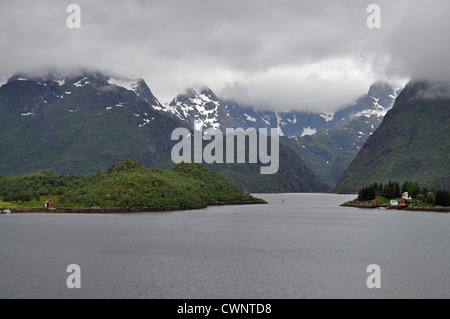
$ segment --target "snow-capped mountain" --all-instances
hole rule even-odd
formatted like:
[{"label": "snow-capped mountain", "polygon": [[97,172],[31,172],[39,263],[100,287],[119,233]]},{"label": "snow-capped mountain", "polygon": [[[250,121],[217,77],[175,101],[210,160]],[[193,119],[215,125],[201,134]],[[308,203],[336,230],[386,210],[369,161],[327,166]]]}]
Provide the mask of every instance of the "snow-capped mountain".
[{"label": "snow-capped mountain", "polygon": [[88,174],[108,168],[112,163],[124,158],[136,158],[148,167],[154,165],[168,156],[172,145],[171,137],[172,131],[181,126],[180,122],[161,112],[155,112],[156,108],[161,106],[143,80],[133,81],[96,74],[84,74],[77,76],[60,78],[56,77],[34,78],[21,75],[16,75],[0,88],[0,148],[2,152],[0,159],[0,175],[30,173],[41,170],[49,170],[60,173],[77,174]]},{"label": "snow-capped mountain", "polygon": [[212,90],[205,86],[189,89],[184,93],[179,95],[167,106],[157,109],[166,112],[187,123],[195,129],[220,128],[220,129],[241,127],[245,129],[252,128],[278,128],[281,136],[298,137],[316,134],[320,130],[334,127],[345,124],[354,117],[362,117],[367,118],[367,122],[375,128],[379,126],[388,110],[392,107],[398,94],[401,89],[394,89],[389,83],[378,82],[371,87],[368,95],[360,99],[355,103],[333,114],[325,114],[306,112],[263,112],[257,111],[252,107],[240,105],[232,101],[224,101],[217,97]]},{"label": "snow-capped mountain", "polygon": [[99,90],[99,96],[102,92],[106,92],[109,90],[119,89],[128,91],[127,98],[130,97],[129,93],[134,93],[134,102],[145,102],[155,109],[159,109],[162,107],[161,103],[157,100],[143,79],[130,79],[122,77],[109,76],[99,73],[84,73],[73,76],[64,76],[66,77],[52,75],[40,76],[29,76],[17,74],[8,79],[7,84],[16,81],[31,81],[49,88],[55,97],[63,99],[65,95],[70,95],[74,91],[85,87]]},{"label": "snow-capped mountain", "polygon": [[366,118],[368,122],[372,122],[375,128],[381,124],[386,114],[393,106],[398,96],[404,87],[396,86],[392,86],[391,84],[384,82],[377,82],[371,86],[367,96],[361,98],[354,104],[339,111],[334,115],[334,119],[331,123],[333,127],[346,125],[350,121],[358,117]]},{"label": "snow-capped mountain", "polygon": [[365,185],[376,182],[388,183],[390,181],[400,181],[413,180],[429,188],[435,187],[445,189],[450,189],[450,144],[448,140],[450,133],[449,117],[450,103],[450,86],[448,82],[412,80],[404,89],[397,99],[392,109],[385,117],[382,124],[365,143],[356,157],[349,166],[336,188],[336,192],[351,193]]},{"label": "snow-capped mountain", "polygon": [[336,113],[329,122],[332,127],[321,130],[312,136],[296,137],[283,140],[316,172],[320,179],[332,188],[334,187],[366,141],[380,125],[388,111],[393,107],[396,98],[402,88],[394,88],[389,84],[380,82],[374,84],[370,89],[367,96],[360,99],[354,104]]},{"label": "snow-capped mountain", "polygon": [[[355,117],[362,117],[374,130],[380,125],[385,115],[393,105],[397,96],[401,92],[401,88],[395,88],[386,82],[377,82],[371,87],[367,96],[363,97],[353,104],[333,114],[323,114],[307,112],[265,112],[257,111],[252,107],[240,105],[232,101],[223,101],[209,88],[203,85],[187,89],[184,93],[179,95],[168,105],[162,105],[152,93],[150,89],[143,79],[132,80],[120,77],[113,77],[98,73],[84,73],[80,76],[66,77],[47,76],[43,77],[29,77],[19,74],[10,78],[8,82],[29,80],[47,87],[50,90],[44,90],[42,101],[36,103],[48,104],[57,99],[70,99],[71,94],[85,87],[89,90],[97,90],[96,94],[100,95],[109,90],[121,90],[121,98],[118,103],[105,101],[107,110],[117,107],[123,107],[131,101],[147,103],[152,110],[169,115],[194,129],[200,129],[215,128],[219,129],[232,128],[278,128],[281,136],[298,137],[313,135],[321,130],[346,125]],[[144,120],[141,125],[145,125],[149,120],[145,114],[136,114]],[[33,109],[26,109],[21,114],[33,115]]]},{"label": "snow-capped mountain", "polygon": [[[77,76],[63,77],[50,76],[37,78],[22,75],[18,75],[10,79],[8,83],[0,87],[0,175],[7,176],[46,171],[64,174],[91,174],[108,168],[113,164],[124,158],[135,158],[147,167],[169,167],[174,164],[170,159],[171,151],[176,142],[171,139],[172,132],[180,127],[234,127],[239,125],[229,114],[225,106],[210,90],[203,88],[189,91],[174,100],[172,107],[163,107],[153,95],[143,80],[131,80],[97,74],[85,73]],[[291,148],[280,145],[280,172],[275,175],[260,175],[260,164],[244,165],[213,165],[208,168],[221,172],[237,185],[250,192],[323,192],[329,190],[302,161]]]},{"label": "snow-capped mountain", "polygon": [[367,95],[350,105],[333,114],[298,112],[257,112],[253,107],[243,106],[231,101],[223,101],[214,94],[211,89],[204,87],[188,90],[174,99],[170,105],[163,107],[161,111],[168,113],[195,129],[219,128],[223,130],[227,128],[278,128],[280,135],[288,137],[282,141],[289,145],[318,174],[322,181],[333,188],[364,143],[380,125],[388,111],[392,108],[398,95],[403,90],[384,82],[377,82],[372,85]]},{"label": "snow-capped mountain", "polygon": [[224,103],[216,96],[212,90],[205,86],[197,86],[197,87],[187,89],[185,93],[178,95],[170,104],[165,107],[158,108],[159,111],[163,111],[168,113],[180,120],[187,123],[196,130],[212,128],[219,129],[225,127],[229,127],[230,128],[239,126],[239,123],[231,116]]},{"label": "snow-capped mountain", "polygon": [[313,135],[320,129],[329,127],[327,115],[321,114],[317,114],[306,112],[257,112],[251,107],[244,106],[243,107],[234,102],[229,101],[227,104],[227,108],[232,116],[237,119],[240,124],[240,126],[246,129],[251,127],[258,128],[278,128],[280,136],[290,136],[288,137],[298,136]]}]

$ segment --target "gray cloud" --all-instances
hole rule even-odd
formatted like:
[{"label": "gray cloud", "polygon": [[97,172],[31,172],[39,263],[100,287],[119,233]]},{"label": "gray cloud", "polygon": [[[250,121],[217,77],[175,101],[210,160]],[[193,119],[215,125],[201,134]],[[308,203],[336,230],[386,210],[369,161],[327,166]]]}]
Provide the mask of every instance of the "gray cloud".
[{"label": "gray cloud", "polygon": [[[446,0],[329,0],[325,1],[271,0],[159,0],[155,1],[81,0],[2,0],[0,15],[0,58],[1,62],[0,79],[19,71],[38,72],[50,67],[66,72],[79,68],[102,70],[129,77],[144,77],[157,97],[166,102],[189,86],[199,83],[207,84],[220,95],[264,108],[333,111],[363,94],[374,80],[416,77],[446,79],[450,74],[448,29],[450,24],[445,14],[450,11],[450,2]],[[70,30],[66,28],[66,6],[71,3],[78,3],[82,9],[82,30]],[[382,9],[382,29],[370,31],[366,26],[366,9],[369,3],[379,3]]]}]

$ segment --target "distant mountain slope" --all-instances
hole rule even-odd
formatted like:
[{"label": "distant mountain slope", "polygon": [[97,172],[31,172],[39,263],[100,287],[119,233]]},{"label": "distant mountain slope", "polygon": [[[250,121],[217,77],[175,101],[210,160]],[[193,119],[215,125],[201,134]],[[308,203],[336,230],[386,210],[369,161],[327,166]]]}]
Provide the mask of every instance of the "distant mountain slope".
[{"label": "distant mountain slope", "polygon": [[[19,75],[12,77],[7,84],[0,88],[0,175],[7,176],[25,174],[40,171],[52,171],[59,174],[90,174],[106,169],[122,158],[135,158],[147,167],[173,166],[170,157],[171,149],[175,142],[171,141],[171,134],[176,128],[183,127],[193,129],[191,120],[208,119],[200,115],[210,116],[214,112],[228,112],[211,91],[205,90],[188,93],[177,100],[181,105],[192,101],[201,104],[196,98],[197,94],[204,105],[206,113],[191,114],[187,117],[178,117],[165,111],[143,80],[116,79],[100,74],[86,74],[70,78],[36,78]],[[280,157],[281,167],[280,174],[262,177],[258,165],[223,165],[209,166],[210,170],[219,171],[225,175],[233,176],[232,181],[249,192],[262,191],[266,192],[325,191],[330,190],[318,181],[317,176],[309,170],[293,151],[282,148]],[[238,124],[220,120],[221,125],[233,127]],[[212,125],[214,121],[204,121]]]},{"label": "distant mountain slope", "polygon": [[336,113],[335,118],[332,122],[335,127],[328,129],[323,129],[314,135],[287,139],[283,139],[283,142],[292,147],[307,165],[314,170],[321,180],[330,187],[334,188],[369,136],[378,128],[387,112],[391,109],[400,90],[392,87],[389,83],[378,82],[371,86],[367,96],[360,99],[354,104]]},{"label": "distant mountain slope", "polygon": [[280,164],[279,171],[273,175],[261,175],[260,170],[261,164],[219,164],[206,165],[210,171],[218,172],[227,178],[240,188],[248,192],[257,193],[286,193],[290,192],[319,193],[330,192],[331,188],[320,181],[318,177],[299,157],[290,147],[280,144]]},{"label": "distant mountain slope", "polygon": [[[160,105],[142,80],[131,83],[121,80],[110,83],[110,79],[97,76],[84,76],[55,81],[38,79],[30,80],[16,76],[0,89],[0,174],[6,176],[33,172],[41,170],[48,170],[64,174],[88,174],[108,168],[111,164],[123,158],[134,157],[147,166],[152,166],[159,162],[170,150],[172,143],[170,137],[173,130],[182,124],[167,116],[156,112],[150,105]],[[121,83],[130,86],[126,88],[115,84]]]},{"label": "distant mountain slope", "polygon": [[265,127],[278,128],[281,136],[294,137],[312,135],[321,129],[330,127],[332,119],[335,118],[330,114],[317,114],[309,112],[299,112],[295,111],[289,112],[279,112],[255,111],[252,107],[242,106],[232,101],[228,101],[226,107],[229,111],[230,115],[238,121],[241,127],[246,129],[252,127],[263,128]]},{"label": "distant mountain slope", "polygon": [[407,85],[398,98],[392,110],[387,114],[378,130],[369,138],[336,187],[336,192],[356,192],[360,187],[376,182],[389,182],[390,180],[399,182],[413,181],[429,187],[436,186],[443,188],[450,189],[450,85],[446,83],[437,83],[421,81],[413,81]]},{"label": "distant mountain slope", "polygon": [[218,128],[223,130],[227,128],[278,128],[281,135],[289,137],[297,137],[313,135],[322,129],[333,128],[337,126],[343,126],[356,117],[368,117],[376,127],[381,123],[382,119],[392,105],[400,89],[394,89],[389,83],[379,82],[372,86],[368,95],[362,98],[352,105],[348,106],[333,114],[326,114],[294,111],[288,112],[256,111],[254,107],[242,105],[230,100],[221,100],[210,88],[203,86],[187,89],[185,93],[179,95],[168,105],[155,108],[160,111],[165,112],[197,129]]},{"label": "distant mountain slope", "polygon": [[227,128],[279,128],[280,134],[288,136],[298,136],[314,134],[318,129],[329,127],[333,115],[317,114],[305,112],[285,112],[281,113],[273,112],[261,112],[255,111],[253,107],[242,106],[232,101],[225,101],[218,98],[214,92],[209,88],[205,86],[198,86],[200,87],[187,89],[185,93],[179,95],[168,105],[157,109],[172,115],[174,117],[189,124],[193,128],[198,129],[219,128],[223,130]]}]

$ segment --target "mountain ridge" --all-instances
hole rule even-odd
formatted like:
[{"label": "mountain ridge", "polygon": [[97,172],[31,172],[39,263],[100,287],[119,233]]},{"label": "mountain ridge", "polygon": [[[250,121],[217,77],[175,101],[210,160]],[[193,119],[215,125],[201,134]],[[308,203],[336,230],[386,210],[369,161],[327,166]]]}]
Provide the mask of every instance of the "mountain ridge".
[{"label": "mountain ridge", "polygon": [[[164,162],[169,162],[171,150],[175,142],[171,140],[172,131],[181,127],[193,129],[188,122],[184,122],[160,110],[162,106],[143,80],[112,79],[107,76],[85,74],[71,78],[36,78],[32,80],[19,75],[10,79],[0,90],[0,175],[10,176],[45,171],[52,171],[59,174],[78,175],[88,175],[106,169],[115,162],[125,158],[135,158],[147,167],[155,167]],[[278,188],[287,191],[329,191],[326,187],[320,183],[314,173],[307,168],[295,153],[286,150],[281,152],[281,174],[297,178],[283,179],[272,176],[263,178],[264,191],[276,192]],[[259,179],[259,167],[248,170],[238,166],[228,167],[215,168],[223,173],[230,172],[237,180],[246,181],[252,178]],[[248,191],[261,189],[258,184],[247,184]],[[205,97],[209,99],[216,98],[211,91],[204,91]],[[288,162],[297,162],[297,167],[288,166]]]},{"label": "mountain ridge", "polygon": [[[278,128],[281,136],[294,137],[299,137],[316,134],[320,130],[333,128],[342,124],[344,120],[356,116],[376,116],[381,118],[377,124],[381,123],[383,117],[392,106],[401,88],[395,88],[388,83],[379,81],[373,84],[370,89],[368,95],[364,95],[352,105],[346,106],[332,114],[292,111],[292,112],[258,111],[252,106],[241,105],[231,100],[222,100],[208,87],[204,85],[199,88],[188,88],[185,93],[179,95],[169,104],[158,110],[171,114],[178,119],[187,123],[196,129],[221,128]],[[385,93],[390,90],[389,94]]]},{"label": "mountain ridge", "polygon": [[413,80],[407,85],[398,98],[394,106],[386,115],[383,122],[373,135],[369,138],[336,187],[336,191],[344,193],[355,191],[364,184],[378,182],[386,183],[390,180],[399,182],[416,181],[428,187],[450,188],[450,156],[450,147],[448,143],[448,136],[450,136],[450,94],[450,84],[418,80]]}]

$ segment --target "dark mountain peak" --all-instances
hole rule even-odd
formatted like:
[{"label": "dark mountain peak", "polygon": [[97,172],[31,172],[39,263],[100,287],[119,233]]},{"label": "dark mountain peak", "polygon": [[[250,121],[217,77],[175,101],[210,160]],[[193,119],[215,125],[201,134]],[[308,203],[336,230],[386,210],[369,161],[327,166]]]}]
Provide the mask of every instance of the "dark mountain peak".
[{"label": "dark mountain peak", "polygon": [[83,70],[79,70],[64,72],[59,72],[50,70],[43,72],[22,72],[14,74],[13,76],[9,78],[8,82],[12,82],[20,79],[24,79],[36,82],[37,83],[53,82],[58,82],[67,79],[73,80],[74,79],[84,77],[88,77],[94,79],[106,81],[109,76],[103,72]]},{"label": "dark mountain peak", "polygon": [[378,97],[381,95],[386,94],[390,94],[395,96],[395,92],[393,87],[390,83],[383,81],[379,81],[375,83],[370,87],[368,94],[369,97]]},{"label": "dark mountain peak", "polygon": [[193,87],[186,89],[184,93],[180,94],[171,102],[169,106],[174,107],[188,107],[197,106],[202,107],[207,106],[210,108],[224,104],[222,102],[215,94],[210,88],[204,85],[198,85]]},{"label": "dark mountain peak", "polygon": [[[111,103],[114,103],[113,99],[120,100],[116,103],[127,101],[128,102],[141,102],[149,104],[155,110],[159,111],[163,108],[160,103],[154,96],[147,84],[142,78],[134,79],[108,74],[96,71],[87,71],[82,70],[65,74],[53,72],[38,75],[32,74],[18,73],[9,78],[8,83],[21,82],[31,82],[48,88],[57,97],[62,99],[78,92],[83,95],[92,97],[106,95],[115,95],[115,98],[110,97]],[[48,102],[51,97],[44,99]]]},{"label": "dark mountain peak", "polygon": [[219,99],[213,91],[207,86],[203,84],[199,84],[197,85],[186,89],[184,93],[178,96],[182,96],[190,98],[195,98],[201,96],[203,96],[215,101],[219,101]]},{"label": "dark mountain peak", "polygon": [[417,98],[426,99],[450,99],[450,82],[435,81],[423,80],[412,80],[405,88],[402,93],[399,99]]}]

